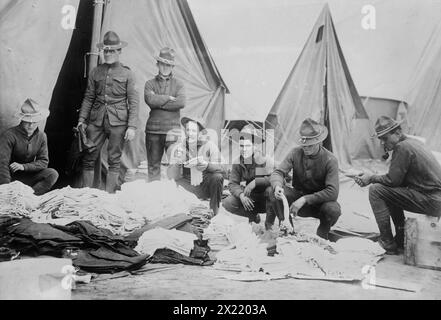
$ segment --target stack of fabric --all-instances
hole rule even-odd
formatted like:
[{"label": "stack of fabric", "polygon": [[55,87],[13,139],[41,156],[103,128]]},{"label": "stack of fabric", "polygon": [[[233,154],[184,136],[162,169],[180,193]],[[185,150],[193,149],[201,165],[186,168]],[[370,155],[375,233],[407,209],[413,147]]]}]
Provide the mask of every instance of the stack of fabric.
[{"label": "stack of fabric", "polygon": [[[267,279],[267,275],[277,278],[293,277],[346,281],[362,280],[363,276],[362,271],[365,266],[374,266],[382,257],[384,252],[378,244],[366,239],[340,240],[335,244],[320,238],[315,235],[299,233],[284,237],[278,237],[276,241],[277,254],[268,257],[267,250],[267,243],[258,238],[252,231],[251,227],[239,224],[231,229],[228,237],[232,245],[216,253],[217,260],[213,267],[223,270],[246,272],[254,272],[254,280],[259,280],[259,271],[264,271],[261,281]],[[240,280],[241,277],[234,276],[234,280]],[[249,280],[249,275],[242,278]]]},{"label": "stack of fabric", "polygon": [[221,212],[211,219],[210,224],[204,231],[203,235],[203,239],[208,240],[209,245],[212,251],[216,252],[221,250],[229,246],[230,242],[227,235],[228,235],[235,224],[235,222],[233,219],[223,212]]},{"label": "stack of fabric", "polygon": [[191,207],[190,208],[190,213],[189,213],[192,218],[191,225],[194,226],[199,234],[203,234],[205,228],[206,229],[210,224],[210,222],[213,216],[213,213],[209,206],[205,204],[201,204],[199,205],[195,205]]},{"label": "stack of fabric", "polygon": [[211,261],[208,253],[210,250],[206,241],[198,240],[195,234],[177,230],[169,230],[158,227],[147,231],[138,239],[138,244],[135,250],[142,254],[153,255],[149,260],[150,263],[181,263],[191,265],[211,265],[215,261]]},{"label": "stack of fabric", "polygon": [[38,197],[33,194],[34,192],[32,188],[18,181],[15,181],[8,184],[0,185],[0,215],[13,215],[25,217],[29,217],[33,210],[37,207],[38,203]]},{"label": "stack of fabric", "polygon": [[75,188],[68,187],[61,189],[57,189],[39,197],[40,203],[37,210],[32,215],[32,220],[36,222],[57,224],[62,225],[78,220],[86,220],[98,227],[109,229],[115,234],[124,235],[144,225],[146,221],[139,213],[127,210],[118,203],[118,198],[114,195],[98,189],[90,188]]},{"label": "stack of fabric", "polygon": [[73,265],[86,271],[100,273],[114,272],[139,268],[146,263],[148,255],[141,255],[129,247],[122,237],[113,235],[109,230],[98,228],[87,221],[77,221],[65,226],[57,226],[44,223],[36,223],[26,218],[19,219],[15,217],[6,215],[1,217],[0,222],[0,247],[5,247],[21,252],[22,255],[33,256],[48,255],[58,257],[65,256],[67,251],[71,252],[70,258],[72,258]]},{"label": "stack of fabric", "polygon": [[136,212],[143,216],[148,222],[152,222],[181,213],[189,213],[190,208],[200,206],[201,202],[195,195],[176,185],[176,183],[170,180],[162,181],[156,181],[148,183],[144,180],[136,180],[136,181],[125,183],[121,186],[121,191],[116,193],[119,205],[129,212]]}]

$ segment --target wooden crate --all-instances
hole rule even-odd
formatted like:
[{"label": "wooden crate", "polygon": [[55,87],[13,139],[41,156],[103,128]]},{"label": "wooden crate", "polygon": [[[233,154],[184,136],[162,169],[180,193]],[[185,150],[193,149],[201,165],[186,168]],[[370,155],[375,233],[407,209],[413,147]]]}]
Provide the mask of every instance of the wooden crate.
[{"label": "wooden crate", "polygon": [[417,266],[423,268],[441,270],[441,224],[438,218],[422,215],[415,218],[407,218],[405,225],[404,259],[405,264]]}]

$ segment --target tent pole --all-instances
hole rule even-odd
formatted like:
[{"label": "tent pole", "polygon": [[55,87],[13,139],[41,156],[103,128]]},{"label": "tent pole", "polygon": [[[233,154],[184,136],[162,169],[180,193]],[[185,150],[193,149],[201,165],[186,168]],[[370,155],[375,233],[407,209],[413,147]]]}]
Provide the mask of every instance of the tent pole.
[{"label": "tent pole", "polygon": [[103,9],[105,1],[103,0],[94,0],[94,14],[92,32],[92,37],[91,42],[89,62],[88,67],[89,71],[93,69],[98,63],[99,52],[96,46],[100,40],[101,34],[101,29],[103,14]]}]

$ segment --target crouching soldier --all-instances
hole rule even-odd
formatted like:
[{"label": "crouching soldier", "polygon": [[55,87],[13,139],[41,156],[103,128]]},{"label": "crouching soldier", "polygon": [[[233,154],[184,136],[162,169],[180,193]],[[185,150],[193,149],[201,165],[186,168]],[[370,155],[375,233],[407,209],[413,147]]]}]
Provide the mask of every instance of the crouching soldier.
[{"label": "crouching soldier", "polygon": [[38,129],[38,123],[49,115],[48,110],[41,110],[36,102],[31,99],[27,99],[23,104],[19,113],[20,124],[5,131],[0,137],[0,184],[5,184],[17,180],[33,188],[35,195],[41,195],[49,191],[58,179],[58,174],[56,170],[48,167],[49,158],[46,134]]},{"label": "crouching soldier", "polygon": [[220,152],[216,144],[208,140],[204,140],[204,135],[200,133],[205,130],[201,120],[182,117],[181,122],[185,129],[185,137],[184,141],[176,143],[169,148],[169,158],[170,164],[167,170],[168,177],[175,180],[177,184],[183,187],[190,192],[194,193],[199,199],[210,199],[210,206],[215,216],[218,212],[222,195],[224,176],[224,169],[222,165],[221,156]]},{"label": "crouching soldier", "polygon": [[263,156],[261,144],[264,140],[260,132],[250,125],[242,129],[239,142],[240,146],[240,154],[239,161],[233,164],[230,176],[229,190],[231,194],[227,198],[222,201],[223,206],[227,211],[240,216],[248,217],[249,222],[261,223],[259,213],[267,213],[267,199],[271,190],[269,177],[274,169],[274,162],[272,158]]},{"label": "crouching soldier", "polygon": [[[377,136],[380,140],[386,151],[393,151],[392,157],[388,173],[384,175],[375,175],[366,173],[359,177],[355,178],[357,183],[361,186],[372,184],[369,188],[369,200],[380,231],[380,244],[388,254],[395,254],[404,248],[404,228],[405,218],[403,210],[437,217],[441,217],[441,167],[432,153],[420,142],[414,139],[406,137],[401,130],[400,123],[386,116],[382,116],[377,120],[375,128]],[[391,217],[395,226],[396,234],[394,239],[391,228]]]},{"label": "crouching soldier", "polygon": [[[270,200],[275,214],[267,211],[266,227],[271,229],[276,215],[290,231],[291,227],[284,218],[283,211],[282,194],[286,197],[291,211],[302,217],[313,217],[320,220],[320,224],[317,230],[317,235],[327,240],[330,229],[337,221],[342,209],[337,201],[339,189],[338,163],[336,157],[329,151],[322,146],[322,142],[326,139],[328,132],[327,128],[309,118],[302,122],[298,142],[300,146],[292,149],[283,161],[272,174],[270,179],[273,190],[270,194]],[[284,178],[292,169],[292,188],[283,186]]]}]

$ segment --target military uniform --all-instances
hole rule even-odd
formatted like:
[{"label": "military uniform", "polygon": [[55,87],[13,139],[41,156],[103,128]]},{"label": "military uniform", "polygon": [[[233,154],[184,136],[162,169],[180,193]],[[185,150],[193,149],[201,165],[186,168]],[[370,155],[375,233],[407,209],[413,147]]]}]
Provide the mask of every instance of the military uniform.
[{"label": "military uniform", "polygon": [[138,112],[139,100],[138,93],[135,87],[135,80],[133,72],[126,66],[124,66],[119,62],[112,64],[102,64],[93,69],[89,78],[88,85],[82,105],[79,118],[79,122],[88,122],[87,133],[88,138],[98,147],[95,151],[86,155],[83,160],[83,169],[88,170],[93,170],[95,162],[103,145],[107,137],[109,139],[108,152],[108,157],[109,171],[115,172],[119,172],[121,156],[124,144],[124,136],[125,132],[128,127],[136,130],[138,118]]}]

